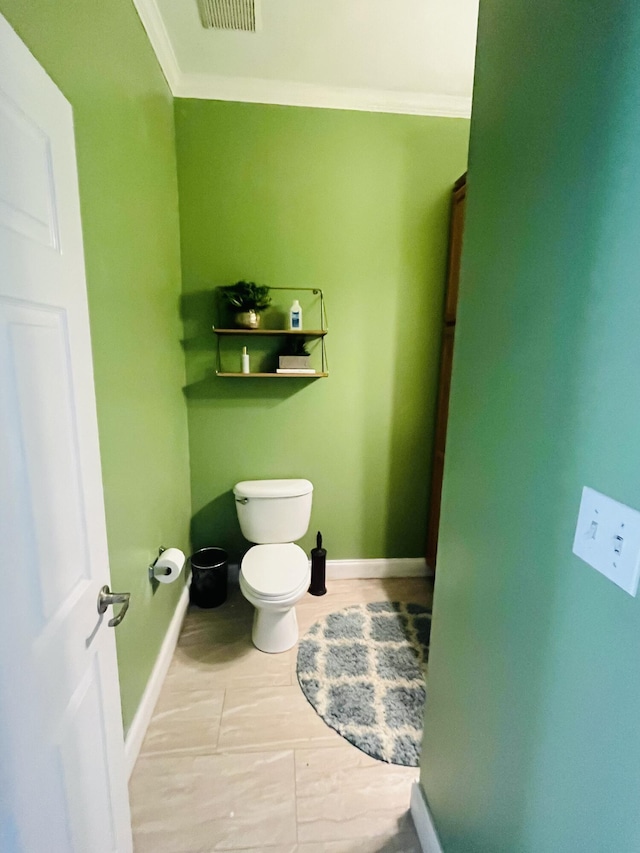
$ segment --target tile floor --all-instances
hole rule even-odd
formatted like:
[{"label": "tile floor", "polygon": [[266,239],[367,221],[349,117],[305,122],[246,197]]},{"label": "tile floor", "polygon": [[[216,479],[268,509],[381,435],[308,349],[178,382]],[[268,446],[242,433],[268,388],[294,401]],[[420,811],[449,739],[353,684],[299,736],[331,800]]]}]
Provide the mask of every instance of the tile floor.
[{"label": "tile floor", "polygon": [[[297,648],[279,655],[262,654],[250,644],[252,609],[233,584],[226,605],[212,610],[190,610],[130,784],[135,853],[212,853],[219,850],[276,853],[421,853],[408,810],[411,785],[418,775],[417,769],[394,766],[371,759],[339,736],[318,717],[300,691],[295,672]],[[424,579],[332,580],[324,597],[306,596],[297,607],[301,636],[319,616],[355,603],[389,599],[431,604],[431,582]]]}]

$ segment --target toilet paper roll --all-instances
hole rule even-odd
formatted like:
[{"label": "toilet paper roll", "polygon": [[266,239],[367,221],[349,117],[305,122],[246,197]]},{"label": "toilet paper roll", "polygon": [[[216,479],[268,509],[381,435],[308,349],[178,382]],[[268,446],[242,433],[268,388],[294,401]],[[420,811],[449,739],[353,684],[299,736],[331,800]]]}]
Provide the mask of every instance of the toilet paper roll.
[{"label": "toilet paper roll", "polygon": [[172,583],[180,574],[185,563],[186,558],[184,553],[180,550],[176,548],[168,548],[160,555],[154,565],[154,575],[159,582],[164,583]]}]

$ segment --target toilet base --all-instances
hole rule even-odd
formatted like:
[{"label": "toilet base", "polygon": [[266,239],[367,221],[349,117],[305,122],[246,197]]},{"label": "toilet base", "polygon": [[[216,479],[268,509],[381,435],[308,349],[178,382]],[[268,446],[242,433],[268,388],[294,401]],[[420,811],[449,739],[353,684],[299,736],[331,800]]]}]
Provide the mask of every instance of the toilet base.
[{"label": "toilet base", "polygon": [[284,610],[269,609],[264,607],[255,607],[252,635],[253,644],[261,651],[269,653],[281,653],[290,649],[298,642],[298,625],[295,607]]}]

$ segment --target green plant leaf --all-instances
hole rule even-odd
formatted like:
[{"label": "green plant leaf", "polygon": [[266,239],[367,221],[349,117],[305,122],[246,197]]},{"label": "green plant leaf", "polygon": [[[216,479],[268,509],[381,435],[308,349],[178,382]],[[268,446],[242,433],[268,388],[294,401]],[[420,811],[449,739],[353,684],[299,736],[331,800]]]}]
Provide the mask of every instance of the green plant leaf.
[{"label": "green plant leaf", "polygon": [[269,287],[264,285],[258,285],[254,282],[240,281],[232,285],[221,287],[220,289],[223,300],[236,311],[252,311],[260,312],[268,308],[271,303],[271,298],[269,294]]}]

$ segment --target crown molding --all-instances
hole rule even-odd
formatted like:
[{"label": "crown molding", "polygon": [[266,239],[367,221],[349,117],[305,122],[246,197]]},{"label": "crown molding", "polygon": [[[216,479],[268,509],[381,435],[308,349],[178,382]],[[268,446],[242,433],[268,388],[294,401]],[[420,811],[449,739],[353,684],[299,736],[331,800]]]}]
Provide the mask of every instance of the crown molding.
[{"label": "crown molding", "polygon": [[138,13],[168,84],[174,97],[347,110],[445,117],[471,118],[471,97],[385,90],[323,86],[312,84],[258,78],[230,77],[200,73],[184,73],[180,68],[167,31],[155,0],[133,0]]},{"label": "crown molding", "polygon": [[408,92],[330,87],[284,81],[253,78],[237,78],[203,74],[180,74],[174,93],[175,97],[245,102],[306,107],[446,117],[469,118],[471,114],[471,99],[465,97]]},{"label": "crown molding", "polygon": [[174,96],[182,74],[163,20],[155,0],[133,0],[137,12],[171,91]]}]

